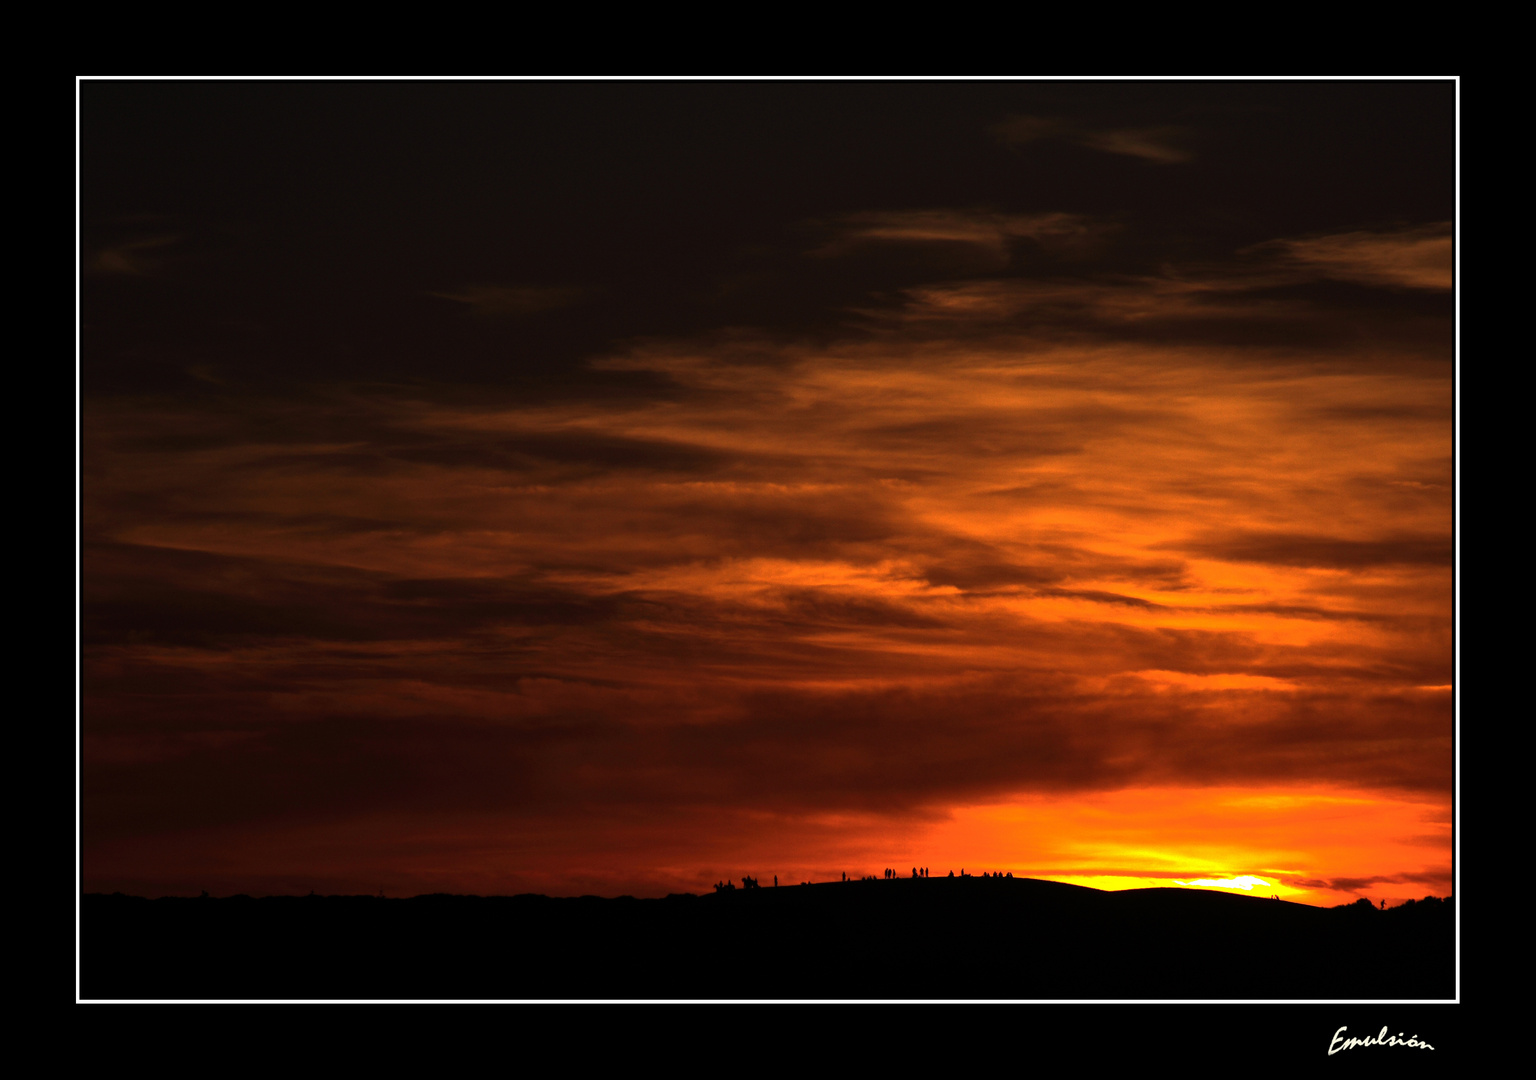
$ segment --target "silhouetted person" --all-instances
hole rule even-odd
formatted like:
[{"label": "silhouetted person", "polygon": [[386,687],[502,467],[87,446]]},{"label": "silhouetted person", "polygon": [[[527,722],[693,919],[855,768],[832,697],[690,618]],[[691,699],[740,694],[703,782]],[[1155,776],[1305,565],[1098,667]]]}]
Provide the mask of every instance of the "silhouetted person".
[{"label": "silhouetted person", "polygon": [[1380,908],[1384,911],[1386,906],[1384,898],[1380,902]]},{"label": "silhouetted person", "polygon": [[774,885],[775,889],[778,886],[777,877],[775,873],[773,880]]},{"label": "silhouetted person", "polygon": [[955,875],[954,871],[950,871],[948,875],[949,878],[953,878],[956,876]]}]

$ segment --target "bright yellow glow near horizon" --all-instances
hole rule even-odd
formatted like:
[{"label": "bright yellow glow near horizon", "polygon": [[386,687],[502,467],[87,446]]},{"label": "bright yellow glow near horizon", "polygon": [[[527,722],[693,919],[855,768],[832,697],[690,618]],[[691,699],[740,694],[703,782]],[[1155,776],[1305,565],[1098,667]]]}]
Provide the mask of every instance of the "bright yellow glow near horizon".
[{"label": "bright yellow glow near horizon", "polygon": [[1392,901],[1450,893],[1451,843],[1449,801],[1428,796],[1311,786],[1260,790],[1250,788],[1136,789],[1101,793],[1030,796],[1004,803],[955,809],[948,821],[931,827],[914,845],[949,854],[949,861],[974,873],[994,870],[1107,890],[1165,887],[1219,888],[1251,895],[1273,895],[1321,907],[1350,902],[1361,896]]}]

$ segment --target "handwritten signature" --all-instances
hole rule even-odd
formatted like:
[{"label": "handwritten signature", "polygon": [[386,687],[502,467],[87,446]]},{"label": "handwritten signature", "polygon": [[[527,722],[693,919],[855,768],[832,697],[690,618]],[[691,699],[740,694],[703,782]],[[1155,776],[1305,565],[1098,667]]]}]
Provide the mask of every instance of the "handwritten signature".
[{"label": "handwritten signature", "polygon": [[1376,1036],[1342,1038],[1343,1034],[1347,1030],[1347,1026],[1341,1026],[1334,1034],[1327,1051],[1330,1056],[1341,1051],[1366,1046],[1404,1046],[1430,1050],[1435,1049],[1432,1045],[1418,1038],[1416,1034],[1405,1038],[1401,1032],[1394,1036],[1388,1036],[1389,1028],[1384,1025]]}]

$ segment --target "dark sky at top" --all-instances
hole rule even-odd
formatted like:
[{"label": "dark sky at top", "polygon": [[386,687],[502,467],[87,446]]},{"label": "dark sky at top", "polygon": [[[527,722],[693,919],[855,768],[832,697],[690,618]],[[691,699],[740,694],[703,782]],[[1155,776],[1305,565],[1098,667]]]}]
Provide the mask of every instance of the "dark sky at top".
[{"label": "dark sky at top", "polygon": [[[844,328],[851,308],[893,299],[898,289],[951,274],[987,276],[969,253],[865,251],[853,259],[806,260],[844,215],[945,207],[1018,214],[1068,213],[1116,222],[1118,235],[1087,262],[1078,251],[1036,252],[1005,274],[1147,274],[1170,262],[1201,262],[1279,237],[1447,220],[1452,206],[1453,91],[1449,82],[1144,83],[582,82],[89,82],[82,85],[82,215],[87,253],[114,252],[154,275],[87,275],[84,384],[88,396],[137,391],[196,392],[185,367],[215,358],[227,377],[260,388],[320,378],[450,381],[531,393],[645,392],[632,377],[594,378],[581,361],[631,338],[743,326],[791,335]],[[550,293],[538,319],[465,319],[464,290],[507,282]]]}]

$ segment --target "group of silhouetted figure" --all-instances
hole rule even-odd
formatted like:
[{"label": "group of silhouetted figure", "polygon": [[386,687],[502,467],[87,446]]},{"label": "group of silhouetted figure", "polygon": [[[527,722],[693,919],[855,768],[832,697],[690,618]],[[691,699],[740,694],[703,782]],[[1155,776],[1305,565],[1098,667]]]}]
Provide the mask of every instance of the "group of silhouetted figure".
[{"label": "group of silhouetted figure", "polygon": [[[717,893],[729,891],[734,891],[737,887],[729,880],[715,883],[714,888]],[[743,889],[751,890],[760,888],[758,880],[749,876],[744,876],[741,880]],[[777,885],[777,879],[775,875],[774,881]]]},{"label": "group of silhouetted figure", "polygon": [[[929,877],[929,867],[913,867],[910,871],[910,877],[914,879],[925,879]],[[991,873],[983,872],[982,877],[997,879],[1012,879],[1013,873],[1000,871]],[[899,880],[899,872],[894,869],[888,868],[883,871],[883,880]],[[844,883],[851,880],[870,881],[878,880],[872,874],[856,879],[851,879],[845,871],[840,878]],[[967,873],[962,867],[958,876],[963,878],[975,876]],[[957,876],[954,871],[950,871],[948,877],[953,879]]]},{"label": "group of silhouetted figure", "polygon": [[[735,891],[737,886],[728,879],[714,884],[715,893]],[[926,879],[930,876],[928,867],[911,867],[910,879]],[[1013,873],[999,871],[990,873],[984,871],[980,876],[984,878],[1001,879],[1013,879]],[[759,889],[759,882],[754,878],[745,875],[741,880],[743,890]],[[851,878],[847,872],[842,872],[841,881],[846,883],[853,880],[866,881],[881,880],[870,874],[859,878]],[[900,876],[898,871],[892,868],[886,868],[883,872],[883,880],[898,880]],[[962,868],[958,874],[960,878],[975,877]],[[957,876],[955,871],[950,871],[948,877],[952,879]],[[774,887],[778,885],[777,875],[773,876]],[[801,882],[802,886],[810,882]]]}]

